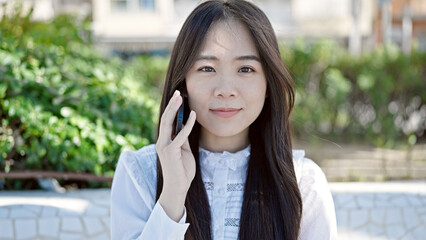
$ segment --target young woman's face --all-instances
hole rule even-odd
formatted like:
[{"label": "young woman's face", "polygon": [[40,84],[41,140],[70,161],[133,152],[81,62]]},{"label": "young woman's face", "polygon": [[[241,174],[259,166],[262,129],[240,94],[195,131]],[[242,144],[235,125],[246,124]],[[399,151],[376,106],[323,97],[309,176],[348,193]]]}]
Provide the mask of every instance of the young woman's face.
[{"label": "young woman's face", "polygon": [[205,42],[194,64],[186,75],[186,83],[190,108],[197,113],[197,120],[201,126],[201,141],[215,142],[226,139],[231,141],[224,142],[243,141],[248,141],[248,131],[249,127],[259,115],[264,105],[267,83],[258,52],[247,27],[240,22],[235,20],[220,21],[213,25],[206,37]]}]

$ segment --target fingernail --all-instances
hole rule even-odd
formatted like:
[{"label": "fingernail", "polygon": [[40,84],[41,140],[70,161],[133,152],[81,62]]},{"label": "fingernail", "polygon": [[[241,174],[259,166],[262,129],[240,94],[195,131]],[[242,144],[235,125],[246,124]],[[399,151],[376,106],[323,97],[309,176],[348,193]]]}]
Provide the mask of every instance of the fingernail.
[{"label": "fingernail", "polygon": [[173,93],[173,97],[175,97],[179,95],[180,94],[178,90],[175,90],[174,95]]}]

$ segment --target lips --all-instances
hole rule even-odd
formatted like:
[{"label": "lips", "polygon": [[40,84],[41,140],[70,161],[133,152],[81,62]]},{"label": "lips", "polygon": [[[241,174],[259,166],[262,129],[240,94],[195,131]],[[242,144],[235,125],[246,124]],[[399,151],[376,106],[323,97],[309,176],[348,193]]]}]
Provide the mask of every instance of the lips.
[{"label": "lips", "polygon": [[214,108],[216,109],[211,109],[209,110],[213,112],[212,113],[220,117],[227,118],[229,118],[237,114],[242,109],[240,108]]}]

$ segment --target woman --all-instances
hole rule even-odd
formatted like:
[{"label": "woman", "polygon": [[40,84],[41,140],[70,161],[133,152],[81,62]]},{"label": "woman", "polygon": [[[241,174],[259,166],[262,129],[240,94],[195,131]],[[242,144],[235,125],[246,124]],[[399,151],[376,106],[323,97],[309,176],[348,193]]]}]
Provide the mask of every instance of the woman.
[{"label": "woman", "polygon": [[[336,226],[333,202],[324,174],[314,162],[304,157],[304,151],[292,151],[289,116],[294,104],[294,89],[292,79],[282,62],[276,38],[270,23],[264,13],[251,3],[239,0],[222,1],[216,0],[202,3],[189,15],[178,36],[172,52],[161,104],[157,143],[133,152],[124,152],[120,157],[113,182],[111,199],[112,239],[192,239],[196,240],[231,239],[336,239]],[[176,113],[182,103],[185,109],[184,120],[186,124],[178,134],[174,133]]]}]

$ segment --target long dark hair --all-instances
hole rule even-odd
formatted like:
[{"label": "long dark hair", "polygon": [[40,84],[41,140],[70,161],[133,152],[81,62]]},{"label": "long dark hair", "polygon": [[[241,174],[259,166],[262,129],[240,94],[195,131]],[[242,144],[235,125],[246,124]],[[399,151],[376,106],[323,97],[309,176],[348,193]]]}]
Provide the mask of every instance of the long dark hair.
[{"label": "long dark hair", "polygon": [[[249,134],[249,139],[251,146],[251,153],[248,165],[244,193],[244,198],[241,211],[239,240],[258,239],[268,240],[283,239],[297,239],[299,233],[302,211],[302,201],[295,174],[292,157],[292,148],[289,116],[294,105],[294,86],[290,75],[282,62],[275,34],[269,21],[264,13],[256,6],[248,2],[240,0],[214,0],[202,3],[191,13],[185,22],[177,38],[172,52],[161,103],[160,116],[162,115],[173,93],[177,89],[186,90],[185,76],[194,63],[209,29],[215,22],[232,19],[239,20],[248,27],[255,44],[258,50],[267,81],[267,97],[259,117],[250,125]],[[196,175],[188,191],[185,203],[187,214],[187,221],[190,225],[185,236],[186,240],[212,240],[210,209],[206,191],[202,180],[199,159],[199,149],[200,125],[196,123],[189,137],[190,146],[196,161]],[[157,189],[156,200],[160,196],[163,185],[163,179],[160,161],[157,159]],[[184,98],[185,109],[189,109],[188,100]],[[185,111],[184,122],[188,117],[189,111]]]}]

